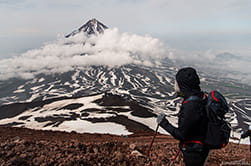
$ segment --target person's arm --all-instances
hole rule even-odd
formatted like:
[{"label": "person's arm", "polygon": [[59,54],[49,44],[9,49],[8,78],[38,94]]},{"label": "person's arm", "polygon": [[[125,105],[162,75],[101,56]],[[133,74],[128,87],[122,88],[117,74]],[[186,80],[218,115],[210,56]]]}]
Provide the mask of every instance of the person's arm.
[{"label": "person's arm", "polygon": [[182,140],[186,140],[186,138],[190,136],[191,131],[196,129],[196,125],[200,117],[200,114],[198,108],[197,109],[192,101],[182,105],[182,107],[180,113],[178,122],[178,126],[177,128],[175,127],[171,124],[165,118],[161,121],[160,126],[168,132],[175,138],[182,141]]}]

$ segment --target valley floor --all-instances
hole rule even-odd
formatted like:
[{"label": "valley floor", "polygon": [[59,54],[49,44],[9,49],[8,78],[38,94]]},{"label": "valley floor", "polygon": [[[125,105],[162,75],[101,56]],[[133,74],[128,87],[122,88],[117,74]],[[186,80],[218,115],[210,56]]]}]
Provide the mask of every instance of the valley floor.
[{"label": "valley floor", "polygon": [[[39,165],[43,166],[50,165],[55,165],[68,166],[72,165],[95,166],[144,166],[160,166],[168,165],[172,157],[174,157],[178,149],[178,142],[171,137],[166,135],[157,135],[150,154],[150,157],[146,157],[147,150],[152,139],[153,133],[144,133],[125,136],[118,136],[106,134],[80,134],[73,132],[69,133],[65,132],[49,131],[41,131],[22,128],[0,127],[0,166],[17,165]],[[219,150],[213,150],[210,155],[208,161],[207,166],[215,166],[224,165],[228,166],[233,165],[250,165],[250,156],[249,145],[241,145],[230,143],[226,148]],[[173,165],[182,165],[182,158],[179,156]]]}]

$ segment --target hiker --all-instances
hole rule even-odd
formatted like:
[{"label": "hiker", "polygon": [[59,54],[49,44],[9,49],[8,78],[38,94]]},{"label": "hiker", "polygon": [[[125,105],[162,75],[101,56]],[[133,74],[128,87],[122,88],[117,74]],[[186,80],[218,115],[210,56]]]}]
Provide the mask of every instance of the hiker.
[{"label": "hiker", "polygon": [[[183,154],[185,166],[203,166],[207,159],[209,153],[209,149],[202,143],[206,136],[207,124],[208,123],[207,118],[205,107],[206,102],[207,102],[206,98],[201,90],[200,86],[200,80],[196,72],[196,70],[190,67],[186,67],[188,68],[183,68],[178,71],[176,75],[175,86],[174,88],[178,95],[184,99],[179,112],[178,117],[178,128],[174,127],[165,117],[165,114],[159,114],[157,118],[157,123],[164,129],[171,134],[174,138],[179,140],[180,142],[179,146]],[[191,96],[196,96],[202,99],[201,101],[185,101]]]}]

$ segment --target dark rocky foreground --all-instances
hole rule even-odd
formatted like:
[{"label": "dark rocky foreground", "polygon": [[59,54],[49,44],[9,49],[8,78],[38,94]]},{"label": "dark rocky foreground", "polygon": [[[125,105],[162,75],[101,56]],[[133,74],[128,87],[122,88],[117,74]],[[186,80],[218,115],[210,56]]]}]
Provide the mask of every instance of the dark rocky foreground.
[{"label": "dark rocky foreground", "polygon": [[[17,165],[27,166],[30,165],[63,165],[104,166],[136,166],[145,165],[160,166],[168,165],[171,158],[175,156],[178,148],[177,141],[166,135],[159,135],[157,136],[150,154],[150,157],[146,157],[146,153],[152,138],[153,133],[144,133],[125,136],[117,136],[105,134],[84,134],[49,131],[43,131],[20,128],[0,127],[0,166]],[[214,150],[210,155],[207,166],[232,165],[250,165],[250,154],[248,145],[239,145],[231,143],[226,148],[219,150]],[[175,165],[181,165],[182,161],[180,156],[174,164]]]}]

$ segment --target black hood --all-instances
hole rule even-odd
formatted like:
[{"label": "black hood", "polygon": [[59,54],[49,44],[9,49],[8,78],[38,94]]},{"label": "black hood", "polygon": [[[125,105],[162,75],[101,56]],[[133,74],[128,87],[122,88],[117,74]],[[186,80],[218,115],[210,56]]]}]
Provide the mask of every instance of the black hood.
[{"label": "black hood", "polygon": [[200,80],[198,75],[197,74],[196,70],[190,67],[186,67],[188,68],[183,68],[178,71],[176,75],[176,79],[181,92],[185,98],[186,98],[192,95],[197,95],[195,94],[201,92],[200,86]]}]

